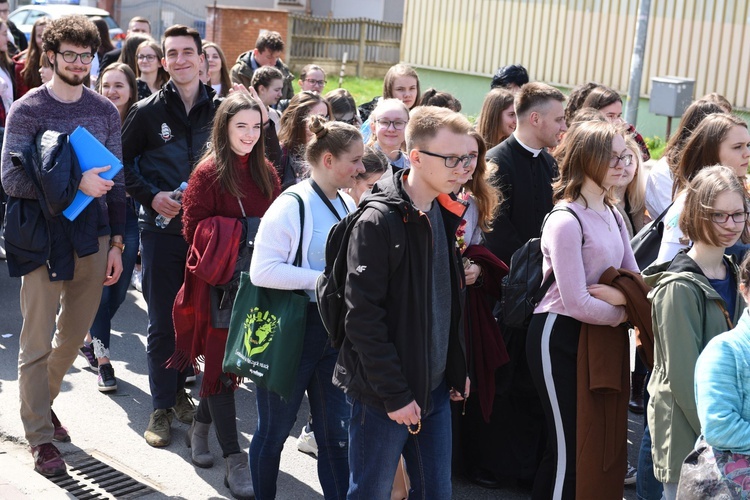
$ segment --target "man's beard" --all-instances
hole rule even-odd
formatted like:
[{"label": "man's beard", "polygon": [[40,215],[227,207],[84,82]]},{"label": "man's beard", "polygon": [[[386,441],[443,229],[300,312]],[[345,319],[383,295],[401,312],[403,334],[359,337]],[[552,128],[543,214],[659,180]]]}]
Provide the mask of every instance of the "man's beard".
[{"label": "man's beard", "polygon": [[84,80],[88,74],[81,77],[74,75],[69,76],[64,74],[59,71],[59,65],[55,65],[54,70],[56,76],[62,81],[67,84],[71,86],[75,86],[82,85]]}]

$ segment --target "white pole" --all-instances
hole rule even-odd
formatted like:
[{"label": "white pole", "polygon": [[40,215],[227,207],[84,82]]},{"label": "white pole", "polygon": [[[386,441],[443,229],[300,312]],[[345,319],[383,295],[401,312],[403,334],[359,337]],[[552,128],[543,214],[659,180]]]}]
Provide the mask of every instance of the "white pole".
[{"label": "white pole", "polygon": [[345,73],[345,68],[348,57],[348,52],[344,52],[343,57],[340,73],[338,86],[340,89],[343,85],[343,80]]}]

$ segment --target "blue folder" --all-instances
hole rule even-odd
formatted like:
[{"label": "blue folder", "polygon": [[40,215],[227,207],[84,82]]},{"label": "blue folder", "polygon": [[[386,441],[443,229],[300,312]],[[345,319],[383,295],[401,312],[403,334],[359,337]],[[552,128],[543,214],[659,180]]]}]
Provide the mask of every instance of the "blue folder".
[{"label": "blue folder", "polygon": [[[90,169],[110,165],[110,169],[98,175],[104,179],[112,180],[117,173],[121,170],[123,166],[120,160],[114,155],[85,128],[79,125],[69,137],[72,147],[76,155],[80,165],[81,171],[85,172]],[[85,194],[79,190],[76,195],[72,203],[63,211],[63,215],[68,219],[72,221],[80,214],[93,199],[93,197]]]}]

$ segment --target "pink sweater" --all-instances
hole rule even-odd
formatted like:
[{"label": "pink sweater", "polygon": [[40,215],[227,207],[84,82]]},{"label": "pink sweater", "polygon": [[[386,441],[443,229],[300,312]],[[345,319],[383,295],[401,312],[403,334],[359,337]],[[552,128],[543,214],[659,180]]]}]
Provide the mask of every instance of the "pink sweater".
[{"label": "pink sweater", "polygon": [[[575,203],[561,202],[557,205],[570,207],[580,218],[580,226],[573,215],[565,211],[554,212],[548,219],[542,234],[541,245],[544,257],[543,270],[545,279],[553,268],[556,279],[534,313],[552,312],[572,317],[584,323],[616,326],[627,319],[624,306],[614,306],[593,297],[587,292],[587,286],[597,283],[605,270],[611,267],[629,269],[638,274],[639,270],[631,249],[627,230],[620,215],[616,210],[599,213]],[[586,243],[581,247],[581,227]]]}]

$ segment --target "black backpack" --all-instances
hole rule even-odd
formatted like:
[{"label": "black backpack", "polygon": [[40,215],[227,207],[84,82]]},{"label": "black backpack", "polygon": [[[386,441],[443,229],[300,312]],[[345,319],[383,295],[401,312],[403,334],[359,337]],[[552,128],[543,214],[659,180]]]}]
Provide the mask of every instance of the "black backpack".
[{"label": "black backpack", "polygon": [[[521,329],[527,329],[534,310],[555,280],[554,271],[542,283],[543,275],[542,267],[543,257],[541,246],[541,237],[531,239],[512,254],[508,275],[502,279],[501,314],[501,323],[507,327]],[[548,218],[553,212],[563,210],[572,214],[581,225],[580,219],[574,211],[567,207],[555,208],[546,216],[542,225],[542,231]],[[586,240],[582,238],[582,246]]]},{"label": "black backpack", "polygon": [[347,255],[352,229],[365,210],[371,207],[382,212],[387,223],[390,240],[389,277],[403,256],[405,247],[405,228],[398,215],[393,207],[378,201],[364,199],[357,210],[348,214],[332,227],[327,237],[325,251],[325,268],[322,274],[318,277],[316,285],[316,299],[322,322],[328,333],[333,347],[339,349],[343,343],[345,336],[345,318],[347,310],[344,297],[347,272]]}]

